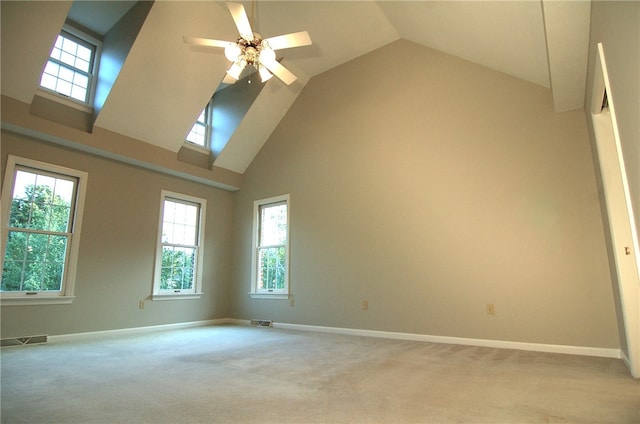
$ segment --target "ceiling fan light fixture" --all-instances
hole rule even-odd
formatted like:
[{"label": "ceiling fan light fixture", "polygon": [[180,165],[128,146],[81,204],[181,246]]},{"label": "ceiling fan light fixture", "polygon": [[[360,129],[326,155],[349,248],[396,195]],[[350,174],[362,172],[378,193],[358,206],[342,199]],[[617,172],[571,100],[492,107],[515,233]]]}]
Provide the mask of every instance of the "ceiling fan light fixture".
[{"label": "ceiling fan light fixture", "polygon": [[242,61],[236,61],[226,73],[230,76],[236,80],[238,80],[240,76],[246,65],[246,62]]},{"label": "ceiling fan light fixture", "polygon": [[233,62],[237,61],[242,52],[239,46],[235,43],[229,43],[229,44],[225,49],[225,54],[226,58],[232,62]]},{"label": "ceiling fan light fixture", "polygon": [[261,82],[265,82],[267,81],[273,77],[273,74],[267,70],[264,66],[259,66],[259,73],[261,77]]},{"label": "ceiling fan light fixture", "polygon": [[271,62],[275,60],[276,59],[276,55],[274,50],[269,47],[263,42],[260,49],[259,57],[259,61],[263,63],[268,62],[266,63]]}]

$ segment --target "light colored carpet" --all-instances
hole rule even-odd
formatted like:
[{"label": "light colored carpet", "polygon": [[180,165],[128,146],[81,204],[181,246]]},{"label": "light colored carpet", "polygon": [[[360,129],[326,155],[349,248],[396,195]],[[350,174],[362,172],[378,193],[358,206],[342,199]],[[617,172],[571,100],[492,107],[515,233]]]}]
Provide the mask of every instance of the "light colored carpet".
[{"label": "light colored carpet", "polygon": [[87,340],[5,348],[1,352],[1,423],[337,423],[640,423],[640,381],[632,379],[620,360],[351,336],[238,326],[215,326],[166,331],[132,336],[111,336]]}]

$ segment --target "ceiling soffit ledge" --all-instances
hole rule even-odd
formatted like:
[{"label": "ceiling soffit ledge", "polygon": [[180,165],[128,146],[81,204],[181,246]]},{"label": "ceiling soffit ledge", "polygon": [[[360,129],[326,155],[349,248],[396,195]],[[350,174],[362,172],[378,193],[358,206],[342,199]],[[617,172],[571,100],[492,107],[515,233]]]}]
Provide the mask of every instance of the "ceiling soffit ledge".
[{"label": "ceiling soffit ledge", "polygon": [[587,71],[591,4],[591,0],[571,1],[562,1],[542,0],[550,79],[554,106],[556,113],[584,108]]}]

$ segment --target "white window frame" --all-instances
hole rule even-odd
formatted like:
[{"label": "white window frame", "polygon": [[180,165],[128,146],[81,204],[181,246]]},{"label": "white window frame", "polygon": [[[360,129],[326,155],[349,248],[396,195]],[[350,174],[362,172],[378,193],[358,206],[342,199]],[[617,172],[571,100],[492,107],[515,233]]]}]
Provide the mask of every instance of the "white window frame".
[{"label": "white window frame", "polygon": [[205,141],[204,147],[198,144],[187,139],[187,138],[193,129],[199,122],[196,117],[196,120],[185,137],[184,145],[189,148],[196,150],[201,151],[208,153],[210,150],[212,133],[212,126],[213,100],[212,98],[199,115],[198,113],[198,118],[204,111],[205,121],[204,123],[205,127],[205,133],[204,137]]},{"label": "white window frame", "polygon": [[67,304],[72,303],[75,298],[74,294],[82,221],[88,176],[86,172],[16,156],[8,155],[1,200],[0,213],[2,220],[2,245],[0,255],[0,265],[4,266],[4,259],[9,228],[9,222],[13,192],[14,181],[17,169],[21,167],[32,168],[34,172],[53,173],[72,178],[77,179],[75,198],[74,213],[71,219],[71,227],[68,236],[68,250],[65,264],[61,291],[48,293],[44,292],[0,292],[0,302],[1,306],[22,305]]},{"label": "white window frame", "polygon": [[[276,299],[288,299],[290,295],[289,272],[290,274],[290,209],[290,194],[285,194],[278,196],[254,201],[253,214],[252,260],[251,285],[251,290],[249,294],[253,298]],[[285,262],[284,288],[271,290],[258,288],[259,265],[258,260],[259,256],[260,230],[261,225],[260,218],[260,211],[262,206],[266,206],[279,203],[284,203],[287,207],[287,223],[285,253]]]},{"label": "white window frame", "polygon": [[[64,23],[63,28],[57,36],[66,33],[76,38],[83,43],[94,47],[94,54],[91,69],[88,75],[89,80],[88,89],[88,95],[86,101],[81,101],[42,86],[38,85],[38,92],[45,97],[73,108],[92,113],[98,76],[101,54],[102,42],[96,38],[66,23]],[[44,66],[50,61],[50,55],[49,55]],[[40,75],[41,79],[44,72],[44,68]]]},{"label": "white window frame", "polygon": [[[161,190],[159,222],[158,231],[152,300],[199,299],[203,293],[202,288],[202,279],[204,256],[204,243],[206,212],[206,199],[201,198],[165,190]],[[165,200],[174,200],[180,202],[199,204],[198,231],[196,245],[195,272],[193,285],[191,289],[171,290],[160,289],[163,245],[162,235],[164,216],[164,210]]]}]

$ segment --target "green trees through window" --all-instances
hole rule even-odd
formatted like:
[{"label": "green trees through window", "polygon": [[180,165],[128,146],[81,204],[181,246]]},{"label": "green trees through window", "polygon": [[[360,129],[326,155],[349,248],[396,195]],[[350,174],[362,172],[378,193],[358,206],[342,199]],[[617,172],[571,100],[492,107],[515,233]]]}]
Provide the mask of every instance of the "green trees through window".
[{"label": "green trees through window", "polygon": [[260,254],[259,261],[260,265],[259,288],[270,290],[279,289],[281,290],[285,288],[286,254],[286,249],[282,247],[261,248],[259,254]]},{"label": "green trees through window", "polygon": [[76,181],[58,176],[18,170],[15,179],[0,289],[2,291],[22,291],[27,292],[50,291],[61,291],[70,235],[70,221]]},{"label": "green trees through window", "polygon": [[162,257],[162,262],[160,288],[162,290],[180,290],[193,288],[195,264],[195,248],[183,248],[171,246],[163,246]]}]

